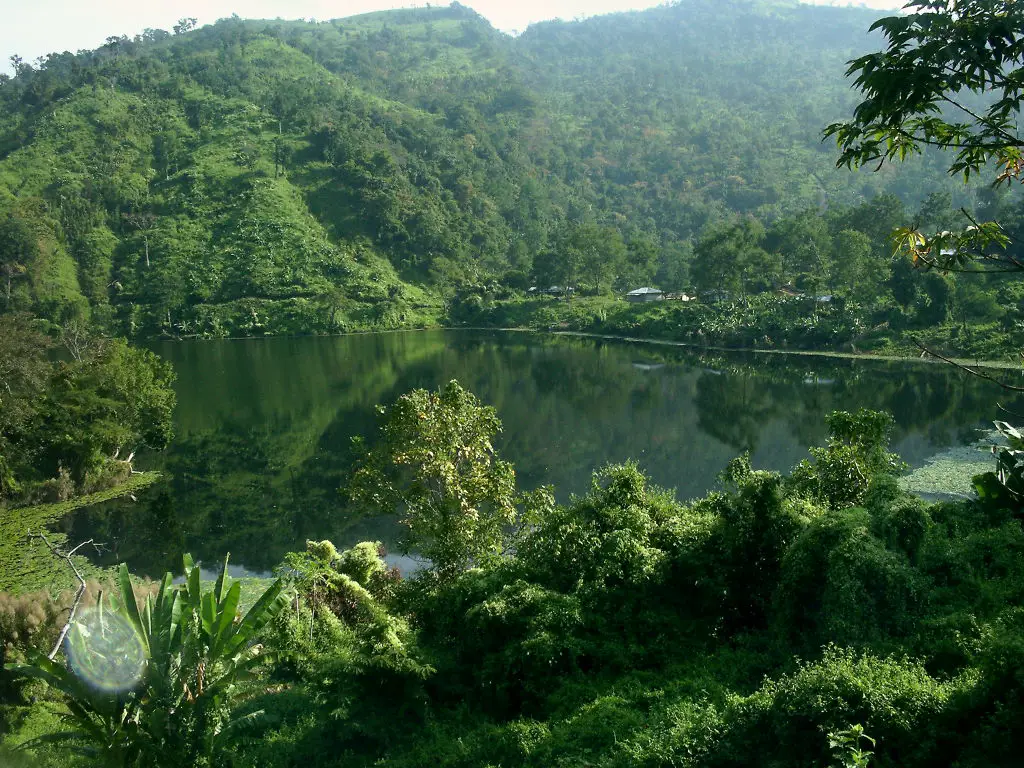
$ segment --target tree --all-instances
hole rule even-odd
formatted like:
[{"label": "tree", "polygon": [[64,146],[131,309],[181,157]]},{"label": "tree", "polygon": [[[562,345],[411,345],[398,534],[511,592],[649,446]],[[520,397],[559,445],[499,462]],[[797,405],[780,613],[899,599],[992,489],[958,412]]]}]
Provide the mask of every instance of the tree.
[{"label": "tree", "polygon": [[142,236],[144,245],[144,260],[145,266],[148,270],[150,266],[150,234],[158,222],[158,217],[154,214],[148,211],[141,211],[123,214],[123,219],[126,225],[140,232]]},{"label": "tree", "polygon": [[177,132],[170,130],[165,130],[153,136],[153,150],[154,162],[166,180],[170,179],[172,172],[176,173],[181,159],[184,153],[184,148]]},{"label": "tree", "polygon": [[626,263],[627,249],[620,232],[614,228],[599,225],[593,222],[584,221],[576,223],[565,222],[554,234],[549,249],[537,256],[534,267],[539,283],[544,284],[551,282],[575,288],[582,282],[587,283],[599,291],[607,291],[619,277]]},{"label": "tree", "polygon": [[4,282],[6,307],[10,306],[12,294],[12,285],[15,278],[25,274],[28,267],[38,256],[39,251],[38,240],[30,225],[23,218],[8,214],[0,223],[0,277]]},{"label": "tree", "polygon": [[47,358],[50,342],[48,338],[34,329],[28,316],[16,314],[0,315],[0,501],[19,491],[21,486],[18,475],[21,451],[18,447],[19,440],[36,415],[40,394],[45,388],[50,371],[50,364]]},{"label": "tree", "polygon": [[[904,8],[917,12],[880,19],[870,29],[883,31],[888,47],[851,61],[847,74],[856,76],[854,84],[864,97],[854,111],[853,120],[828,125],[824,135],[835,137],[842,153],[836,165],[850,167],[901,160],[931,147],[954,152],[948,173],[969,178],[989,171],[993,164],[1000,168],[995,184],[1021,181],[1024,174],[1024,142],[1018,133],[1017,122],[1024,91],[1019,63],[1024,53],[1024,5],[994,0],[910,0]],[[1024,269],[1024,265],[1003,251],[1009,240],[996,222],[973,222],[961,231],[926,235],[909,227],[898,231],[901,245],[920,267],[960,271],[1013,271]]]},{"label": "tree", "polygon": [[658,267],[660,249],[657,240],[649,234],[642,232],[635,232],[631,236],[626,247],[626,263],[623,273],[623,280],[632,288],[648,283],[656,274]]},{"label": "tree", "polygon": [[828,288],[831,281],[831,275],[826,258],[832,245],[826,221],[815,211],[806,211],[795,216],[785,218],[775,223],[766,234],[766,246],[770,251],[778,253],[781,258],[783,276],[788,280],[796,280],[805,275],[811,276],[815,289]]},{"label": "tree", "polygon": [[877,295],[877,276],[872,275],[871,264],[872,248],[870,238],[862,232],[846,229],[839,232],[833,239],[831,257],[832,261],[831,272],[834,277],[834,287],[863,301],[869,301]]},{"label": "tree", "polygon": [[39,414],[33,435],[24,441],[37,451],[36,469],[51,477],[62,466],[70,470],[75,481],[81,483],[106,463],[109,457],[132,453],[143,446],[160,451],[168,445],[173,435],[172,419],[175,402],[173,367],[150,351],[134,348],[121,339],[103,341],[86,350],[81,360],[57,364],[37,410]]},{"label": "tree", "polygon": [[513,465],[498,458],[492,442],[502,428],[494,408],[482,405],[476,397],[453,380],[437,392],[417,389],[402,395],[392,406],[378,408],[383,418],[378,442],[361,456],[349,490],[356,499],[368,502],[383,514],[399,513],[406,532],[403,543],[406,552],[414,549],[431,560],[438,574],[445,579],[503,550],[504,531],[518,521],[518,496]]},{"label": "tree", "polygon": [[197,23],[197,19],[193,17],[183,17],[172,27],[175,35],[179,35],[195,29]]},{"label": "tree", "polygon": [[729,294],[744,293],[769,289],[778,278],[780,269],[780,258],[775,254],[770,254],[761,247],[765,237],[764,227],[753,218],[747,217],[736,221],[717,223],[705,230],[695,247],[691,272],[694,283],[700,291],[722,291]]}]

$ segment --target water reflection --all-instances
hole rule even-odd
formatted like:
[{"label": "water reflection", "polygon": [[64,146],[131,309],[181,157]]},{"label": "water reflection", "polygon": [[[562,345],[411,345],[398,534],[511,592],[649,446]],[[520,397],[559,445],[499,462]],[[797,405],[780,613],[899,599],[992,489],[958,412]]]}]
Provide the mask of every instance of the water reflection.
[{"label": "water reflection", "polygon": [[82,510],[61,524],[75,540],[93,538],[108,545],[107,562],[126,561],[134,571],[154,576],[179,566],[181,553],[188,550],[205,563],[217,563],[227,551],[246,572],[266,572],[308,538],[330,538],[340,545],[367,538],[394,541],[395,523],[347,506],[337,490],[344,482],[352,435],[373,433],[376,403],[387,403],[413,387],[436,387],[454,377],[497,409],[506,426],[499,448],[516,465],[522,487],[553,483],[561,499],[586,490],[593,467],[635,457],[659,484],[675,488],[681,498],[699,496],[715,485],[715,476],[739,451],[750,450],[756,466],[785,470],[805,456],[807,446],[825,441],[824,415],[832,410],[868,407],[889,410],[896,418],[896,447],[912,465],[949,446],[970,442],[993,416],[995,386],[945,367],[800,357],[701,355],[675,349],[516,333],[412,332],[347,337],[201,342],[158,345],[157,351],[173,362],[178,373],[177,439],[167,454],[140,459],[165,472],[168,479],[143,493],[138,503],[116,502]]}]

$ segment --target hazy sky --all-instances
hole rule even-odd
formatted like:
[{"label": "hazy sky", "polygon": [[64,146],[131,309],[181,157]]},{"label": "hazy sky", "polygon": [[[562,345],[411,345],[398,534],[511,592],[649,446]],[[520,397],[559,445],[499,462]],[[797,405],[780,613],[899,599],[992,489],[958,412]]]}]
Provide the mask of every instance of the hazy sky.
[{"label": "hazy sky", "polygon": [[[201,25],[235,13],[245,18],[312,18],[326,20],[370,11],[427,4],[423,2],[394,0],[91,0],[0,0],[4,21],[0,29],[0,71],[9,71],[8,58],[16,53],[29,62],[49,52],[97,48],[108,36],[135,35],[147,27],[169,30],[181,17],[196,17]],[[567,19],[616,11],[650,7],[660,4],[649,0],[463,0],[463,4],[472,7],[499,29],[522,31],[532,22],[556,18]],[[818,4],[837,5],[864,5],[875,8],[889,9],[901,6],[904,0],[864,0],[860,2],[833,0],[809,0]],[[447,5],[447,0],[437,0],[434,5]]]}]

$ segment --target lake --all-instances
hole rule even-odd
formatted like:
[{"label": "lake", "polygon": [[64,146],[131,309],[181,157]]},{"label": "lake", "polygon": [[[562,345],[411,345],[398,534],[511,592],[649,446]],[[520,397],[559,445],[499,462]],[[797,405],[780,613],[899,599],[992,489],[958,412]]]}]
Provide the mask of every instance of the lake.
[{"label": "lake", "polygon": [[[210,568],[230,551],[234,575],[266,573],[308,539],[330,538],[340,547],[366,539],[395,541],[395,521],[346,506],[339,491],[346,478],[353,435],[373,436],[377,406],[417,387],[436,388],[454,377],[496,409],[505,426],[497,447],[516,467],[521,488],[552,484],[560,501],[587,490],[594,467],[634,457],[657,484],[676,489],[679,499],[698,497],[716,485],[716,474],[736,455],[749,449],[756,467],[786,471],[826,438],[825,415],[833,410],[866,407],[890,411],[895,418],[894,447],[913,467],[946,448],[971,443],[997,417],[996,399],[1020,412],[996,386],[946,366],[801,356],[702,353],[669,347],[516,332],[424,331],[350,336],[175,342],[152,345],[177,371],[176,439],[164,454],[139,453],[137,467],[162,471],[166,477],[137,497],[82,509],[59,525],[74,540],[95,539],[107,545],[101,563],[127,562],[133,572],[155,577],[178,568],[186,550]],[[391,556],[403,568],[412,562]]]}]

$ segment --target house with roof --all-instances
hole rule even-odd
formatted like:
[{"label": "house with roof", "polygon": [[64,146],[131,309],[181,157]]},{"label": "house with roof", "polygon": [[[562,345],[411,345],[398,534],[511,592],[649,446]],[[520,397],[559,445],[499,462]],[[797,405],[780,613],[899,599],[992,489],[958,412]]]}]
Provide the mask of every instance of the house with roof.
[{"label": "house with roof", "polygon": [[634,302],[647,302],[664,300],[665,296],[664,292],[659,289],[648,287],[641,287],[625,294],[627,301]]}]

